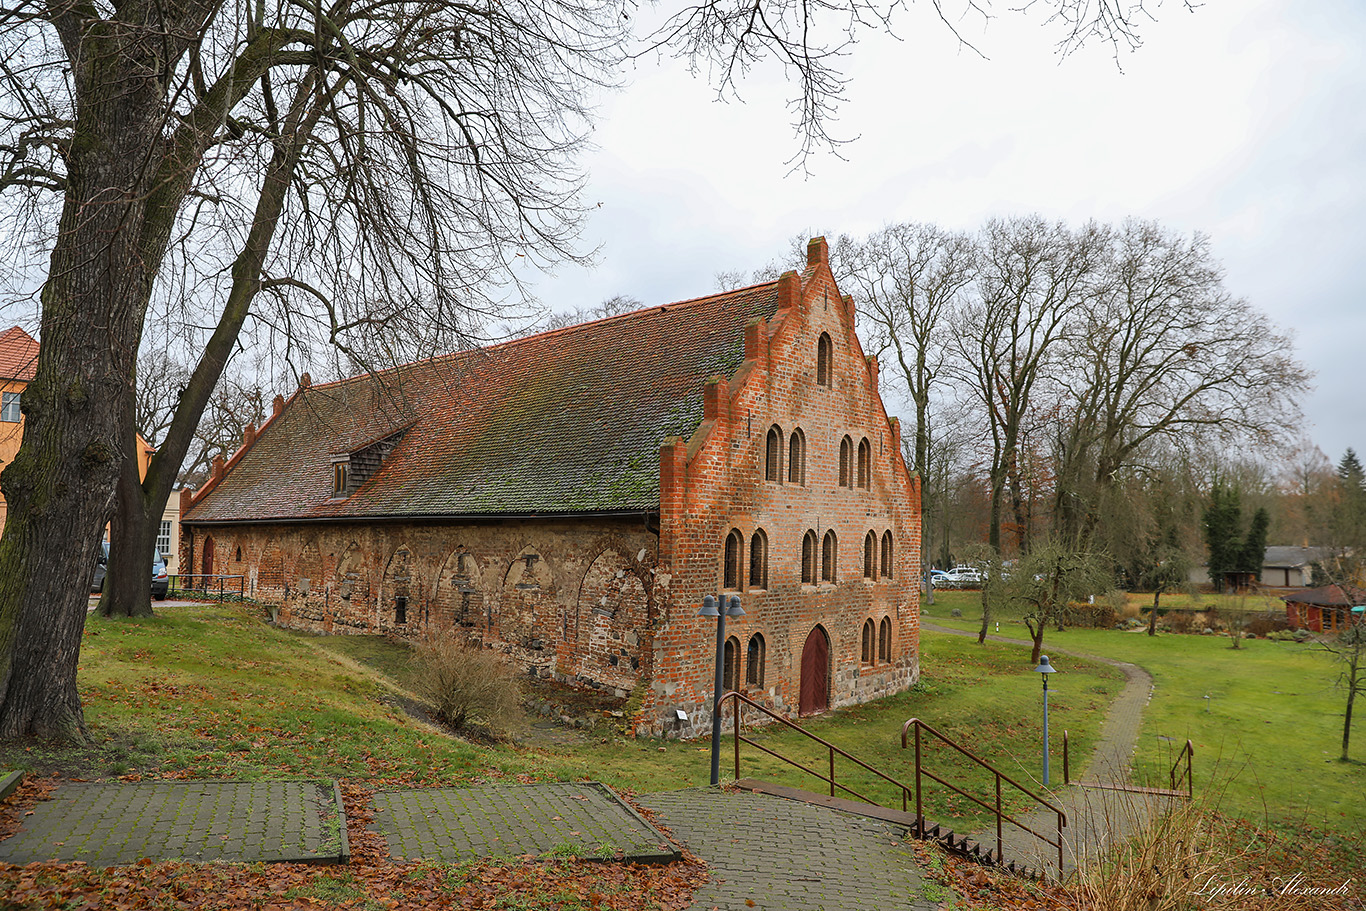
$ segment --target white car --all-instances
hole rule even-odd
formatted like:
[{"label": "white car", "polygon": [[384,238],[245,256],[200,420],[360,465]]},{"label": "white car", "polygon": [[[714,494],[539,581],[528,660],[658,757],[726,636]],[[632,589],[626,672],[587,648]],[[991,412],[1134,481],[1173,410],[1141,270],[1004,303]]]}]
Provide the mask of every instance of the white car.
[{"label": "white car", "polygon": [[979,587],[986,582],[986,575],[974,566],[957,566],[933,580],[935,586],[945,588],[966,588]]}]

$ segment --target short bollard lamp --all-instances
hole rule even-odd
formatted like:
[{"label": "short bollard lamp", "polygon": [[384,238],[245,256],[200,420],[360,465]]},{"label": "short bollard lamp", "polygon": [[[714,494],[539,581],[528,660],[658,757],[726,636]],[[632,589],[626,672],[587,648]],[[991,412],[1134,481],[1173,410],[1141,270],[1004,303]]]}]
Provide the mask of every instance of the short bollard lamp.
[{"label": "short bollard lamp", "polygon": [[1050,783],[1049,764],[1049,737],[1048,714],[1048,675],[1056,672],[1055,668],[1050,664],[1048,656],[1042,654],[1039,665],[1033,671],[1042,674],[1043,688],[1043,783],[1046,787]]},{"label": "short bollard lamp", "polygon": [[[738,618],[745,615],[738,595],[714,597],[709,595],[703,598],[703,606],[696,616],[717,619],[717,630],[715,664],[715,680],[712,719],[712,738],[710,783],[714,786],[719,785],[719,764],[721,729],[721,700],[724,684],[724,663],[725,625],[727,616]],[[724,610],[719,609],[724,604]]]}]

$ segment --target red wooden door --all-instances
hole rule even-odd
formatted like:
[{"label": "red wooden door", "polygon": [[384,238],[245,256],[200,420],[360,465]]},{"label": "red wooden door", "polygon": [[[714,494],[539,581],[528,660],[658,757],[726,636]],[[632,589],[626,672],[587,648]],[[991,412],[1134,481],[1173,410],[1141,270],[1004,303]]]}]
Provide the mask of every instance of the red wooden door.
[{"label": "red wooden door", "polygon": [[799,715],[807,715],[823,712],[828,708],[829,682],[829,655],[830,647],[828,638],[822,627],[816,626],[808,636],[802,651],[800,678]]},{"label": "red wooden door", "polygon": [[206,537],[204,544],[204,548],[202,556],[202,575],[211,577],[214,573],[214,541],[212,537]]}]

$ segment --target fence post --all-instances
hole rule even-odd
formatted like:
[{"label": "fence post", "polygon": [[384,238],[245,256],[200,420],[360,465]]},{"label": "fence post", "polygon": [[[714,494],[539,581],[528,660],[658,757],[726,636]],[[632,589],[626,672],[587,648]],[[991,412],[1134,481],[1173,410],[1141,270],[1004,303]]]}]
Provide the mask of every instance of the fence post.
[{"label": "fence post", "polygon": [[995,811],[996,813],[996,836],[997,846],[996,861],[998,864],[1003,863],[1002,811],[1001,780],[1000,774],[996,772],[995,779],[996,801]]},{"label": "fence post", "polygon": [[921,774],[921,741],[919,724],[915,728],[915,788],[916,822],[917,836],[923,838],[924,832]]}]

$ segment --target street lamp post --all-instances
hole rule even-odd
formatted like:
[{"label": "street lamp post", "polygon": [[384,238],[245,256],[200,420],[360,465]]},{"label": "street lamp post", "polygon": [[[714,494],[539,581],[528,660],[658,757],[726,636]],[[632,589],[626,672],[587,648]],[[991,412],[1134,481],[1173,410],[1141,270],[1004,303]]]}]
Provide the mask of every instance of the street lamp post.
[{"label": "street lamp post", "polygon": [[[710,783],[714,786],[719,785],[719,765],[721,730],[721,702],[724,684],[724,654],[726,617],[740,617],[745,615],[738,595],[714,597],[709,595],[703,598],[703,606],[697,616],[718,619],[715,660],[715,676],[712,721],[711,776]],[[718,605],[722,605],[725,609],[718,609]]]},{"label": "street lamp post", "polygon": [[1043,688],[1043,783],[1046,787],[1050,783],[1049,764],[1048,690],[1048,675],[1057,671],[1050,663],[1047,655],[1042,655],[1038,666],[1033,671],[1042,674]]}]

